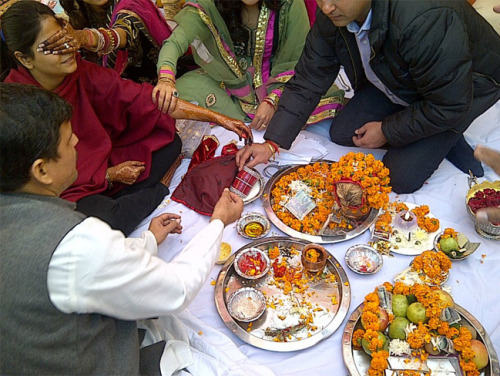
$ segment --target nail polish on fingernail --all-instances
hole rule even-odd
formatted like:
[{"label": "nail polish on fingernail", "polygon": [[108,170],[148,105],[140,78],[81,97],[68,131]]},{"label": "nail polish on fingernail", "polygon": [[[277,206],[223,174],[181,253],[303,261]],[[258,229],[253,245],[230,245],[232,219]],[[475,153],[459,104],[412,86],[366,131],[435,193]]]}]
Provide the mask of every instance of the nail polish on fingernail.
[{"label": "nail polish on fingernail", "polygon": [[45,51],[42,53],[45,55],[51,54],[51,51],[47,51],[49,50]]}]

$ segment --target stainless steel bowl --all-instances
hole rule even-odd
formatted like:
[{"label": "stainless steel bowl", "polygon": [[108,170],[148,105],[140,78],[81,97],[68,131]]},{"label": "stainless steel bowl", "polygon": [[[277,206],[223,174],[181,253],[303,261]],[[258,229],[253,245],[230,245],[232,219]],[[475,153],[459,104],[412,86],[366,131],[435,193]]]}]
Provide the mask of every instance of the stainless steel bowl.
[{"label": "stainless steel bowl", "polygon": [[[266,275],[269,270],[271,265],[268,255],[264,252],[257,248],[250,248],[238,253],[235,258],[234,263],[234,268],[237,274],[245,279],[249,279],[253,280],[258,279]],[[253,274],[247,274],[242,270],[242,266],[244,262],[248,258],[255,258],[257,257],[263,260],[263,264],[261,269],[257,273]]]},{"label": "stainless steel bowl", "polygon": [[[244,215],[237,221],[236,228],[239,235],[245,238],[254,240],[259,239],[265,237],[269,233],[271,225],[268,219],[263,215],[259,213],[253,212]],[[260,235],[252,236],[245,231],[246,226],[253,223],[256,223],[262,227],[262,232]]]},{"label": "stainless steel bowl", "polygon": [[483,223],[478,221],[474,212],[473,212],[468,204],[469,200],[478,192],[488,188],[500,191],[500,181],[496,181],[492,182],[487,181],[477,184],[477,180],[474,178],[470,178],[469,183],[470,188],[466,196],[465,203],[467,212],[472,221],[474,222],[476,231],[479,235],[485,238],[493,240],[500,240],[500,226],[496,226],[490,223]]},{"label": "stainless steel bowl", "polygon": [[242,322],[249,322],[257,320],[264,312],[266,308],[266,301],[262,292],[252,287],[244,287],[237,290],[230,296],[227,305],[230,315],[235,319]]},{"label": "stainless steel bowl", "polygon": [[382,255],[373,248],[367,245],[355,245],[348,249],[345,255],[345,261],[347,265],[350,269],[356,273],[364,275],[373,274],[380,270],[383,264],[383,260]]}]

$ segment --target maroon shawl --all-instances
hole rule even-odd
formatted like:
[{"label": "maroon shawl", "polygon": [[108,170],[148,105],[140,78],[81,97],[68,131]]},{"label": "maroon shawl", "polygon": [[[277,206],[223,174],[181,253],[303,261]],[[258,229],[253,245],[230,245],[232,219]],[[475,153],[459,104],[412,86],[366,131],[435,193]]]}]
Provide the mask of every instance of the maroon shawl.
[{"label": "maroon shawl", "polygon": [[[170,116],[162,114],[152,102],[152,86],[148,84],[138,84],[132,81],[123,79],[114,71],[83,60],[77,55],[78,70],[64,78],[63,83],[54,91],[69,102],[73,107],[72,127],[80,142],[76,146],[78,154],[77,167],[79,176],[75,182],[60,196],[71,201],[76,201],[86,196],[104,192],[107,187],[105,176],[107,168],[129,160],[144,161],[146,169],[139,177],[137,183],[149,177],[151,164],[151,153],[170,143],[173,139],[175,131],[175,121]],[[11,71],[5,81],[40,86],[26,69],[22,67]],[[113,194],[123,188],[123,184],[116,184],[109,193]]]}]

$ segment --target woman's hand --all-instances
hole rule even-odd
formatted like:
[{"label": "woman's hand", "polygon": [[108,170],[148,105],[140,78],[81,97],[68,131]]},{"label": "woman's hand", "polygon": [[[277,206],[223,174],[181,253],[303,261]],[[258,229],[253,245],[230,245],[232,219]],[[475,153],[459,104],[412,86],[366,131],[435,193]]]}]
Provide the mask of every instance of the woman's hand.
[{"label": "woman's hand", "polygon": [[253,144],[253,136],[252,132],[248,126],[243,122],[239,120],[232,118],[228,118],[221,120],[220,125],[224,128],[231,131],[235,132],[239,137],[241,141],[241,137],[245,140],[245,144]]},{"label": "woman's hand", "polygon": [[115,182],[130,185],[134,184],[139,176],[145,169],[144,162],[134,161],[126,161],[115,166],[108,168],[107,171],[108,177],[110,182]]},{"label": "woman's hand", "polygon": [[178,91],[176,89],[175,85],[170,81],[163,81],[159,79],[157,84],[154,88],[152,92],[152,99],[153,103],[157,105],[159,110],[164,113],[173,112],[177,106]]},{"label": "woman's hand", "polygon": [[275,112],[274,108],[266,102],[262,102],[258,107],[256,114],[250,125],[251,129],[261,130],[265,130],[267,127]]},{"label": "woman's hand", "polygon": [[181,219],[179,215],[169,213],[165,213],[161,215],[152,219],[150,225],[148,229],[152,232],[156,239],[157,244],[161,244],[166,238],[168,234],[173,233],[179,234],[182,232]]},{"label": "woman's hand", "polygon": [[245,165],[250,168],[262,163],[267,163],[274,154],[273,150],[269,143],[265,143],[259,144],[255,143],[251,145],[247,145],[238,151],[236,155],[236,163],[240,172]]},{"label": "woman's hand", "polygon": [[87,35],[83,30],[74,30],[68,21],[64,21],[63,28],[46,40],[39,44],[37,51],[40,52],[50,53],[58,55],[66,54],[76,52],[82,46],[87,48],[89,43]]}]

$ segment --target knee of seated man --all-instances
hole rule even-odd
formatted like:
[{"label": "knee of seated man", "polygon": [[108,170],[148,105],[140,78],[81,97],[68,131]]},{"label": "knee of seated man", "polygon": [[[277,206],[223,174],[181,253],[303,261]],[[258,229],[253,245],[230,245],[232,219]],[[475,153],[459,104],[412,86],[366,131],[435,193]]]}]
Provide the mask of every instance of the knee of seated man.
[{"label": "knee of seated man", "polygon": [[399,174],[391,172],[390,175],[390,180],[391,178],[390,184],[392,187],[392,191],[398,194],[407,194],[412,193],[416,191],[421,188],[427,179],[420,179],[417,177],[409,179],[407,175]]},{"label": "knee of seated man", "polygon": [[331,141],[338,145],[345,146],[354,146],[354,143],[352,139],[354,135],[352,132],[348,132],[342,131],[342,130],[335,127],[333,123],[330,129],[330,135]]}]

